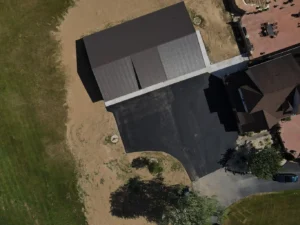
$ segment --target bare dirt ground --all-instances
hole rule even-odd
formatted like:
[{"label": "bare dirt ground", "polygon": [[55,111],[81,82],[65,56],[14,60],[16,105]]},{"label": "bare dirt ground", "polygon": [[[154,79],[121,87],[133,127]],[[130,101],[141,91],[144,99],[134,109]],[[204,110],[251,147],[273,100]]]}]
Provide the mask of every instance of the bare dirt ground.
[{"label": "bare dirt ground", "polygon": [[[126,155],[121,140],[116,144],[106,143],[105,138],[113,134],[118,134],[117,126],[112,114],[107,112],[103,102],[92,103],[77,73],[76,64],[76,56],[75,41],[91,31],[102,29],[108,24],[112,24],[142,15],[179,1],[171,0],[116,0],[112,1],[106,0],[82,0],[77,2],[76,6],[70,9],[61,25],[57,34],[57,38],[61,41],[62,53],[61,58],[67,74],[67,101],[68,111],[67,138],[68,144],[78,163],[80,174],[79,184],[86,210],[87,221],[89,225],[117,224],[118,225],[136,225],[149,224],[144,218],[132,219],[125,219],[114,217],[110,214],[110,204],[109,200],[111,192],[115,191],[118,187],[124,184],[129,177],[139,175],[144,179],[151,179],[152,175],[145,169],[137,170],[130,168],[130,161],[140,154],[130,155]],[[159,157],[163,159],[165,172],[162,174],[166,178],[165,182],[169,184],[179,184],[190,185],[190,181],[186,173],[182,167],[171,168],[175,160],[169,156],[164,154],[160,156],[154,153],[155,157]]]},{"label": "bare dirt ground", "polygon": [[[130,177],[138,175],[145,179],[153,178],[146,168],[137,170],[130,167],[131,161],[138,156],[156,157],[162,160],[164,167],[163,176],[167,184],[178,184],[191,185],[187,174],[178,161],[166,154],[156,153],[135,153],[126,155],[121,140],[116,144],[107,143],[106,138],[113,134],[119,135],[116,123],[112,114],[107,112],[103,102],[92,103],[77,74],[75,41],[85,35],[95,31],[104,29],[125,20],[132,19],[178,2],[181,0],[79,0],[74,7],[70,9],[59,29],[56,37],[61,41],[62,53],[62,62],[67,74],[67,101],[68,111],[67,138],[68,144],[78,163],[80,170],[79,185],[81,189],[83,200],[85,204],[87,221],[89,225],[117,224],[132,225],[149,224],[144,218],[132,219],[124,219],[113,217],[110,213],[110,194],[123,184]],[[187,5],[192,7],[206,20],[206,27],[200,31],[210,51],[211,61],[219,61],[235,55],[234,45],[230,38],[230,32],[221,15],[223,11],[217,3],[219,0],[192,0],[187,2]]]},{"label": "bare dirt ground", "polygon": [[240,54],[239,50],[232,31],[231,26],[226,23],[230,22],[230,17],[229,13],[225,11],[225,8],[222,0],[187,0],[185,2],[188,8],[193,10],[204,19],[204,26],[196,29],[199,29],[206,47],[207,52],[211,62],[214,63],[222,61],[231,58]]}]

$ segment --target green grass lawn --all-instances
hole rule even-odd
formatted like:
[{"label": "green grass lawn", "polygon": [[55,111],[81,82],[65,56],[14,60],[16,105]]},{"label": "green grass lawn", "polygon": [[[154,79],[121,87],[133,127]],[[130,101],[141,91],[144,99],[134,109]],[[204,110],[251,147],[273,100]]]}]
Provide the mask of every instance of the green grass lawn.
[{"label": "green grass lawn", "polygon": [[74,161],[65,144],[65,136],[66,108],[62,106],[65,102],[65,77],[57,60],[58,48],[58,43],[51,38],[50,31],[55,29],[66,10],[74,3],[70,0],[0,0],[0,225],[85,225],[85,218],[83,212],[83,205],[80,201],[77,189],[76,173]]},{"label": "green grass lawn", "polygon": [[299,215],[300,211],[300,189],[295,191],[288,191],[268,194],[258,195],[246,198],[235,204],[234,204],[227,209],[225,214],[226,214],[223,225],[299,225],[300,223]]}]

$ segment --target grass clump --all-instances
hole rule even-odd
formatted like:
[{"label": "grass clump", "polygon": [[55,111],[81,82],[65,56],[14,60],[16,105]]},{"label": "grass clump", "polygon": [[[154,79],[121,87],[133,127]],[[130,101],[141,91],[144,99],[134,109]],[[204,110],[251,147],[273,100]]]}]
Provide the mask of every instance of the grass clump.
[{"label": "grass clump", "polygon": [[195,10],[191,9],[188,10],[190,17],[190,18],[192,22],[194,25],[195,26],[204,28],[205,27],[205,23],[206,23],[204,18],[201,15],[197,14]]},{"label": "grass clump", "polygon": [[159,174],[163,172],[163,168],[160,162],[152,161],[153,162],[149,162],[148,169],[150,173],[154,175]]},{"label": "grass clump", "polygon": [[163,171],[162,161],[154,158],[150,158],[150,159],[146,157],[137,157],[132,161],[131,166],[132,168],[139,169],[146,167],[147,167],[149,171],[152,175],[156,175],[162,173]]},{"label": "grass clump", "polygon": [[286,117],[282,119],[281,120],[281,121],[286,122],[291,121],[291,116],[287,116],[289,117]]},{"label": "grass clump", "polygon": [[86,223],[83,211],[84,206],[80,200],[77,184],[77,175],[74,161],[65,144],[66,122],[67,115],[66,110],[63,106],[66,100],[65,83],[65,76],[57,59],[59,46],[58,42],[52,38],[50,32],[55,30],[67,9],[74,4],[72,0],[45,0],[41,1],[23,0],[5,0],[0,2],[0,65],[1,69],[0,78],[0,137],[0,153],[1,157],[0,168],[1,174],[0,178],[1,208],[0,212],[1,224],[10,225],[30,225],[34,224],[53,225],[81,225]]},{"label": "grass clump", "polygon": [[177,161],[174,161],[171,166],[171,171],[175,172],[176,171],[182,171],[183,169],[181,163]]}]

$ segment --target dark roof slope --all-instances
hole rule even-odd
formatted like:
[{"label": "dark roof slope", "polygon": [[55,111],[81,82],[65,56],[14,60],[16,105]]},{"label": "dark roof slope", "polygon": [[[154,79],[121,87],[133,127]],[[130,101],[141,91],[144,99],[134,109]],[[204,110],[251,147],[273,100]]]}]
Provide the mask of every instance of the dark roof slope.
[{"label": "dark roof slope", "polygon": [[139,82],[142,88],[144,88],[163,81],[167,80],[166,74],[160,59],[159,53],[157,48],[156,47],[154,48],[148,49],[142,52],[137,53],[131,56],[131,59],[138,77]]},{"label": "dark roof slope", "polygon": [[295,83],[300,83],[300,68],[293,56],[291,54],[284,56],[275,59],[249,68],[248,73],[249,76],[257,86],[263,94],[274,92],[290,87],[295,86]]},{"label": "dark roof slope", "polygon": [[92,69],[93,68],[97,67],[133,54],[165,43],[185,36],[195,32],[194,28],[190,20],[189,14],[186,9],[184,3],[182,2],[149,14],[102,31],[83,38],[88,54]]},{"label": "dark roof slope", "polygon": [[89,60],[95,77],[105,102],[165,81],[171,79],[205,68],[204,60],[201,51],[198,38],[188,13],[183,2],[171,6],[133,20],[83,38]]},{"label": "dark roof slope", "polygon": [[108,100],[113,99],[126,94],[139,90],[139,88],[134,69],[132,65],[131,57],[126,57],[117,61],[92,69],[99,87],[103,96],[104,100]]},{"label": "dark roof slope", "polygon": [[[269,129],[277,123],[281,119],[294,113],[297,113],[299,108],[300,98],[298,91],[300,83],[300,67],[291,54],[281,57],[250,68],[246,72],[229,77],[226,81],[228,83],[227,88],[237,115],[239,125],[242,132],[253,131],[258,131],[264,129]],[[239,107],[243,101],[247,108]],[[238,95],[238,89],[242,97]],[[252,79],[251,83],[247,77]]]},{"label": "dark roof slope", "polygon": [[240,90],[243,96],[245,102],[247,102],[247,108],[248,112],[250,112],[254,109],[258,102],[262,99],[263,95],[263,94],[257,91],[251,87],[247,85],[245,85],[241,87]]}]

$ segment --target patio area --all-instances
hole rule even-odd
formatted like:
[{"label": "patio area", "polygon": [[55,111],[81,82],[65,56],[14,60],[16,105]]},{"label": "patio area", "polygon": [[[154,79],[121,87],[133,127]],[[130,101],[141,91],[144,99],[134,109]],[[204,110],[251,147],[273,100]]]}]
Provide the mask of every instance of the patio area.
[{"label": "patio area", "polygon": [[291,121],[280,122],[281,128],[281,137],[285,147],[286,148],[288,152],[292,153],[296,158],[300,156],[300,143],[299,145],[300,137],[300,115],[296,115],[291,117]]},{"label": "patio area", "polygon": [[[300,0],[295,0],[291,1],[285,0],[277,0],[276,2],[273,0],[266,6],[267,9],[263,11],[259,11],[259,8],[255,13],[249,11],[243,16],[241,20],[242,26],[246,28],[247,35],[250,41],[253,46],[252,54],[251,58],[253,59],[294,45],[300,43]],[[272,32],[270,34],[266,31]]]}]

